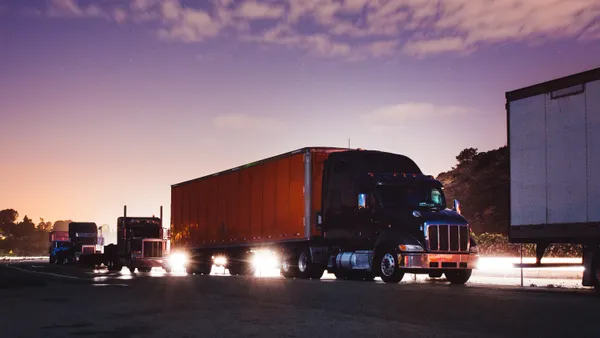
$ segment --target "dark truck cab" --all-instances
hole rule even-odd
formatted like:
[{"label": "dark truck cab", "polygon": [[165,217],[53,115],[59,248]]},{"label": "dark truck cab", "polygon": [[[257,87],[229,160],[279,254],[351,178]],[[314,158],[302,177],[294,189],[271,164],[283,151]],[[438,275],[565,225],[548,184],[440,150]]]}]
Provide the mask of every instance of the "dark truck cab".
[{"label": "dark truck cab", "polygon": [[[328,257],[327,270],[334,273],[338,278],[359,279],[371,279],[377,275],[390,284],[399,282],[406,272],[429,274],[433,277],[440,277],[443,273],[452,284],[463,284],[468,280],[477,263],[476,244],[471,237],[469,223],[459,212],[459,205],[456,200],[453,210],[448,209],[443,191],[442,184],[431,176],[424,175],[416,164],[406,156],[382,152],[357,150],[333,153],[324,161],[322,211],[317,214],[317,223],[322,231],[322,242],[325,246],[312,248],[312,263],[319,264],[319,257]],[[319,255],[318,251],[328,251],[327,255]]]},{"label": "dark truck cab", "polygon": [[162,225],[162,206],[160,218],[154,217],[127,217],[126,206],[124,209],[124,216],[117,219],[117,244],[110,244],[105,247],[106,264],[110,270],[116,271],[120,271],[123,266],[127,266],[132,273],[136,268],[141,272],[148,272],[154,267],[165,267],[164,254],[166,247],[166,242]]}]

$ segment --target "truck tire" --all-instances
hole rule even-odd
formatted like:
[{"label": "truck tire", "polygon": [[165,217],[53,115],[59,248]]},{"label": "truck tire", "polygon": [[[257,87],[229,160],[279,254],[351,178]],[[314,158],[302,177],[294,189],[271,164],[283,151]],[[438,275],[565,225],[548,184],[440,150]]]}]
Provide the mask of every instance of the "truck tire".
[{"label": "truck tire", "polygon": [[323,276],[324,272],[324,268],[318,265],[313,263],[310,254],[309,250],[302,250],[298,255],[297,261],[298,277],[306,279],[310,278],[311,279],[319,279]]},{"label": "truck tire", "polygon": [[293,278],[297,277],[299,273],[297,264],[295,264],[296,259],[295,259],[294,255],[290,254],[287,255],[284,255],[283,259],[282,257],[281,268],[281,274],[286,278]]},{"label": "truck tire", "polygon": [[146,273],[151,271],[153,269],[150,267],[142,267],[138,268],[139,273],[140,272],[144,272]]},{"label": "truck tire", "polygon": [[212,262],[211,262],[206,259],[198,259],[197,261],[193,261],[189,266],[188,271],[188,273],[193,274],[202,274],[206,275],[210,274],[210,273],[212,269]]},{"label": "truck tire", "polygon": [[53,256],[50,256],[49,259],[49,264],[55,264],[56,260],[57,259]]},{"label": "truck tire", "polygon": [[399,269],[396,255],[393,251],[389,250],[382,250],[378,255],[376,261],[376,269],[378,269],[378,273],[382,280],[386,283],[397,284],[402,280],[404,276],[404,272]]},{"label": "truck tire", "polygon": [[470,278],[472,273],[472,269],[464,269],[466,270],[461,270],[447,271],[444,273],[446,278],[451,284],[456,285],[462,285],[466,283]]}]

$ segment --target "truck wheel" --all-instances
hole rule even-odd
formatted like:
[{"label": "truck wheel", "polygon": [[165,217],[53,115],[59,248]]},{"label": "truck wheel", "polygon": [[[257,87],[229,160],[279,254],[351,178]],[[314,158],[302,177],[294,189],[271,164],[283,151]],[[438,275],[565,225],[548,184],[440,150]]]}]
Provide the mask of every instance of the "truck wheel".
[{"label": "truck wheel", "polygon": [[146,273],[151,271],[152,268],[150,267],[141,267],[137,269],[139,270],[137,271],[142,272],[146,272]]},{"label": "truck wheel", "polygon": [[292,262],[294,261],[293,257],[289,256],[284,256],[282,260],[281,267],[281,274],[286,278],[293,278],[297,277],[298,273],[299,273],[297,265],[294,265]]},{"label": "truck wheel", "polygon": [[457,285],[461,285],[466,283],[470,278],[472,273],[472,269],[466,269],[464,270],[460,270],[448,271],[444,273],[446,277],[447,280],[452,284]]},{"label": "truck wheel", "polygon": [[400,282],[404,277],[404,273],[399,269],[397,261],[397,257],[392,251],[386,250],[381,253],[376,261],[378,271],[380,276],[385,283],[391,283],[396,284]]},{"label": "truck wheel", "polygon": [[56,258],[54,256],[50,256],[49,259],[49,264],[54,264],[56,262]]},{"label": "truck wheel", "polygon": [[298,277],[303,278],[319,279],[323,276],[324,272],[324,268],[321,267],[313,263],[311,259],[310,254],[307,250],[302,250],[298,256]]}]

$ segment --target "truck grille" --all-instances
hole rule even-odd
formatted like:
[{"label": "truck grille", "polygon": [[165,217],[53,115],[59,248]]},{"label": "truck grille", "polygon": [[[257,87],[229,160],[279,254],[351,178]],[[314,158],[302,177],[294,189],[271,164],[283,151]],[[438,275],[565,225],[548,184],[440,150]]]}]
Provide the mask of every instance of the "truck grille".
[{"label": "truck grille", "polygon": [[468,251],[469,235],[468,226],[458,225],[431,225],[427,227],[429,250],[435,252],[449,252]]},{"label": "truck grille", "polygon": [[162,253],[163,243],[161,242],[155,241],[151,241],[153,242],[147,241],[149,242],[143,242],[143,257],[162,257]]}]

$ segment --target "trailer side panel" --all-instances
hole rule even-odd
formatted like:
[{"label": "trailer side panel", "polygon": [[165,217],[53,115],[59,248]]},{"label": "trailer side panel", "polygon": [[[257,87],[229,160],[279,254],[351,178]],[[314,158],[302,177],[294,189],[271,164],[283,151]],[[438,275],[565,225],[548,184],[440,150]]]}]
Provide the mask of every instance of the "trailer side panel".
[{"label": "trailer side panel", "polygon": [[590,243],[600,239],[600,211],[596,206],[600,196],[600,69],[574,75],[507,93],[508,142],[510,154],[510,224],[509,235],[512,242],[558,243]]}]

